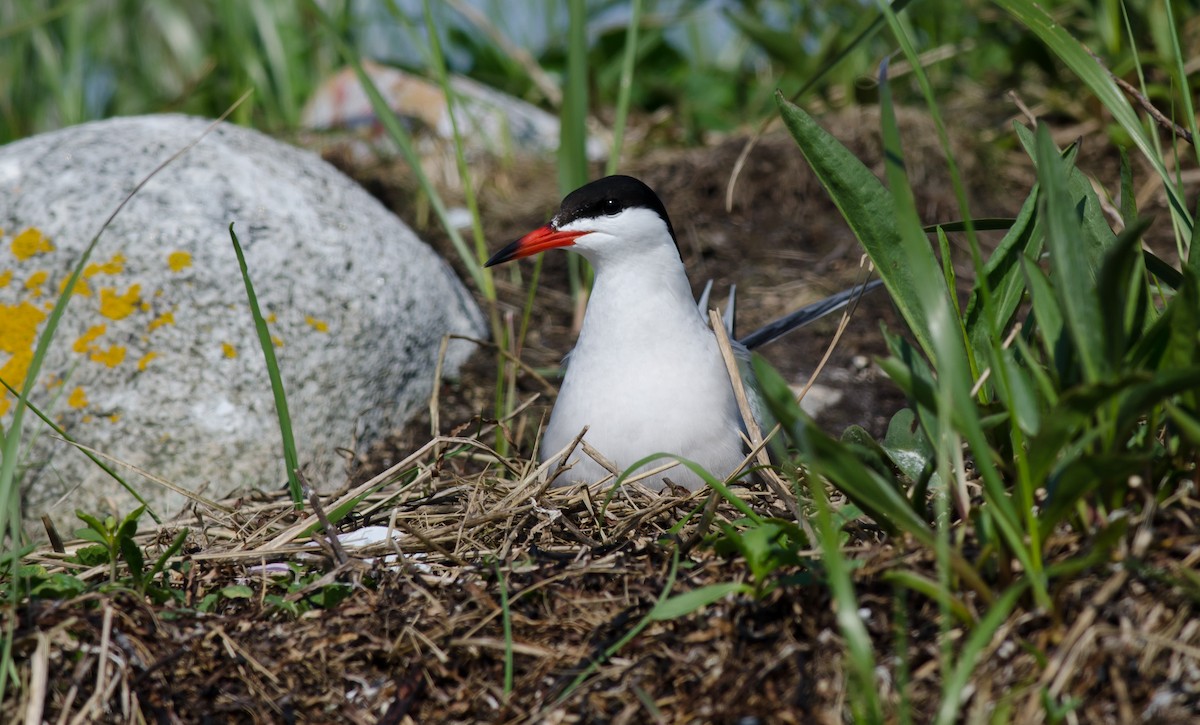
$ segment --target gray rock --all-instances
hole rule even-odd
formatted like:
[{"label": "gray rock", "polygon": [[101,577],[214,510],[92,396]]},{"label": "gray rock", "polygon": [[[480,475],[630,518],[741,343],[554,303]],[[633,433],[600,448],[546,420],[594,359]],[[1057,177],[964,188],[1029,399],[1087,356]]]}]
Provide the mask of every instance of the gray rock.
[{"label": "gray rock", "polygon": [[[319,158],[253,131],[227,124],[220,126],[143,188],[102,236],[58,330],[31,399],[79,441],[194,491],[216,498],[244,488],[278,488],[286,480],[271,387],[227,229],[233,221],[276,346],[302,465],[313,484],[329,487],[344,482],[338,448],[361,450],[422,406],[430,393],[439,343],[445,333],[483,335],[483,318],[447,264],[371,196]],[[203,119],[169,115],[116,119],[73,127],[0,147],[0,376],[19,390],[35,336],[82,251],[120,200],[154,167],[200,135],[210,123]],[[28,414],[21,477],[26,520],[48,513],[70,527],[74,508],[103,512],[109,496],[126,512],[133,500],[81,453],[50,435],[42,422]],[[163,513],[171,513],[184,499],[126,470],[125,476]],[[444,369],[452,374],[470,352],[468,344],[451,344]],[[15,400],[3,392],[0,422],[9,427]]]}]

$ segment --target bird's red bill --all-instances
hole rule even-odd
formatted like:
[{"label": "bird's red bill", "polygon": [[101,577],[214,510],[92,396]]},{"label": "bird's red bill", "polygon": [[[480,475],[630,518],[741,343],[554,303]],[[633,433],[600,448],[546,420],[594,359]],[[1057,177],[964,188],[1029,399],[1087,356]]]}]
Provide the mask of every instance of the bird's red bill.
[{"label": "bird's red bill", "polygon": [[533,255],[551,249],[572,246],[577,238],[588,233],[581,231],[560,231],[548,224],[527,234],[521,238],[507,245],[492,256],[484,265],[489,267],[513,260]]}]

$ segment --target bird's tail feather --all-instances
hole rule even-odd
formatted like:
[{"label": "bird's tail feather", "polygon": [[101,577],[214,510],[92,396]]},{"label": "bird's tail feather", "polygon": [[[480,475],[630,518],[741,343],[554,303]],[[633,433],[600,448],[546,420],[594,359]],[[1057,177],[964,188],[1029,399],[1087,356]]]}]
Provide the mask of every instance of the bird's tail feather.
[{"label": "bird's tail feather", "polygon": [[843,308],[858,297],[877,288],[882,284],[882,280],[875,280],[838,293],[817,302],[810,304],[766,325],[738,340],[742,344],[749,349],[755,349],[773,341],[796,329]]}]

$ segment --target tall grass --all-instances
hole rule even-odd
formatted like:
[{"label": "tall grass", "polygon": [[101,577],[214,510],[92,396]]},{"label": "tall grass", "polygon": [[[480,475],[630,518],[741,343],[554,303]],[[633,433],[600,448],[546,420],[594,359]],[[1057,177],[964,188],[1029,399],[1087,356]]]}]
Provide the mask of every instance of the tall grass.
[{"label": "tall grass", "polygon": [[[897,572],[892,581],[936,600],[942,609],[942,699],[937,722],[956,722],[973,672],[996,630],[1028,596],[1038,610],[1053,611],[1050,589],[1104,561],[1124,532],[1124,520],[1102,515],[1141,502],[1129,479],[1136,473],[1164,497],[1189,481],[1200,446],[1198,406],[1200,286],[1191,242],[1195,221],[1155,144],[1156,122],[1138,116],[1102,64],[1057,22],[1032,3],[1000,0],[999,5],[1029,27],[1102,103],[1165,185],[1181,267],[1177,271],[1141,244],[1149,223],[1138,218],[1128,163],[1121,174],[1123,231],[1111,231],[1091,182],[1073,167],[1077,148],[1057,149],[1044,125],[1013,130],[1037,168],[1038,185],[987,259],[971,233],[971,216],[952,166],[976,277],[966,310],[959,310],[950,258],[951,248],[940,228],[937,247],[929,243],[915,210],[886,74],[881,78],[880,99],[887,188],[803,110],[779,98],[784,123],[876,265],[917,346],[889,333],[890,356],[881,366],[907,394],[924,460],[917,466],[899,456],[914,449],[893,427],[884,441],[868,442],[894,465],[892,481],[855,456],[862,443],[837,442],[804,422],[802,414],[773,398],[809,471],[820,515],[825,481],[840,489],[886,529],[905,531],[936,553],[938,581]],[[971,586],[990,606],[972,626],[964,647],[951,649],[948,625],[961,586]],[[881,5],[895,41],[909,61],[941,133],[939,108],[918,64],[909,24]],[[1091,547],[1071,559],[1046,560],[1048,535],[1066,528],[1091,541]],[[838,609],[853,605],[854,593],[839,573],[839,555],[825,547],[826,565]],[[841,619],[849,659],[865,672],[866,635],[853,621]],[[850,708],[872,721],[879,706],[872,694],[853,689]],[[981,485],[981,502],[966,495],[966,451]],[[962,556],[967,548],[979,552],[967,577]]]},{"label": "tall grass", "polygon": [[[215,117],[248,86],[256,89],[253,98],[234,113],[234,121],[277,132],[297,127],[302,107],[320,82],[334,70],[339,57],[332,45],[312,43],[322,21],[306,4],[224,0],[201,3],[149,3],[142,0],[13,0],[0,4],[0,76],[5,78],[5,92],[0,95],[0,143],[43,131],[109,116],[172,111]],[[343,34],[350,25],[351,2],[327,3],[333,23]]]}]

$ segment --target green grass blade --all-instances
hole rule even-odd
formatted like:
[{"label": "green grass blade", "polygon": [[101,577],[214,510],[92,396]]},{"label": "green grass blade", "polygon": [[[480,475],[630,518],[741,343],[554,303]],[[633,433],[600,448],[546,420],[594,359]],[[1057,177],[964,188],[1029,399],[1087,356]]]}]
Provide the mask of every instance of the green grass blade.
[{"label": "green grass blade", "polygon": [[[587,10],[585,0],[568,0],[567,70],[560,119],[560,144],[557,157],[559,190],[563,196],[586,183],[589,176],[586,153],[588,96],[587,59]],[[586,263],[579,255],[571,254],[568,258],[568,273],[572,299],[577,300],[586,288]]]},{"label": "green grass blade", "polygon": [[985,263],[985,274],[992,293],[990,304],[984,304],[982,291],[978,280],[967,305],[965,323],[968,339],[977,358],[989,348],[994,337],[1005,334],[1025,295],[1026,287],[1020,261],[1022,255],[1039,255],[1043,237],[1036,223],[1037,194],[1039,189],[1035,185],[1012,225]]},{"label": "green grass blade", "polygon": [[849,703],[856,723],[883,723],[884,719],[875,679],[874,645],[861,618],[848,563],[839,543],[840,529],[834,524],[831,508],[822,481],[814,481],[810,488],[816,508],[816,526],[823,563],[834,602],[836,617],[850,662],[848,667],[850,679],[853,684],[849,693]]},{"label": "green grass blade", "polygon": [[507,580],[498,564],[496,569],[500,594],[500,601],[502,617],[502,629],[504,644],[504,669],[503,692],[506,696],[511,695],[513,687],[514,654],[513,647],[511,614]]},{"label": "green grass blade", "polygon": [[477,288],[482,291],[486,288],[483,267],[450,219],[444,202],[423,168],[410,136],[363,68],[361,56],[342,36],[341,30],[315,0],[307,0],[308,6],[321,21],[322,26],[337,47],[345,62],[352,66],[378,120],[392,141],[396,144],[433,208],[434,212]]},{"label": "green grass blade", "polygon": [[1040,215],[1046,226],[1046,243],[1055,280],[1055,288],[1064,316],[1066,327],[1074,342],[1087,379],[1095,382],[1106,376],[1112,368],[1104,354],[1103,331],[1095,267],[1082,242],[1080,221],[1068,190],[1067,171],[1046,127],[1042,124],[1037,131],[1036,155],[1043,196]]},{"label": "green grass blade", "polygon": [[254,290],[243,251],[231,223],[229,228],[232,244],[237,257],[241,274],[245,285],[248,301],[270,380],[278,419],[285,464],[287,471],[290,495],[297,509],[302,508],[304,496],[298,477],[299,465],[284,388],[269,329],[260,309]]},{"label": "green grass blade", "polygon": [[655,619],[656,611],[659,606],[666,606],[670,599],[669,595],[675,584],[680,556],[678,548],[672,551],[672,562],[662,589],[654,607],[629,631],[617,641],[605,649],[598,657],[579,673],[555,700],[556,703],[561,703],[605,662],[631,641]]},{"label": "green grass blade", "polygon": [[454,143],[456,166],[460,177],[465,199],[471,218],[476,261],[482,268],[482,292],[491,305],[493,336],[499,332],[498,312],[494,309],[496,293],[491,269],[482,266],[489,256],[470,168],[466,160],[463,141],[458,122],[455,94],[450,82],[449,74],[431,4],[429,0],[423,0],[422,4],[433,69],[446,102],[447,113],[450,119]]},{"label": "green grass blade", "polygon": [[[120,485],[144,507],[157,524],[161,524],[162,520],[133,486],[126,481],[123,477],[104,461],[86,449],[77,446],[73,446],[87,457],[96,465]],[[25,400],[25,405],[58,436],[69,443],[77,443],[74,438],[30,401]],[[9,385],[7,381],[0,380],[0,384],[16,398],[22,399],[22,393]]]},{"label": "green grass blade", "polygon": [[[983,513],[994,520],[1010,550],[1034,579],[1041,601],[1047,601],[1041,574],[1040,552],[1037,547],[1028,545],[1018,517],[1003,480],[988,459],[992,453],[971,394],[975,366],[966,343],[964,329],[951,301],[946,279],[939,272],[925,275],[925,284],[917,289],[918,302],[925,311],[926,333],[931,349],[927,351],[937,370],[936,391],[936,415],[941,436],[930,439],[942,453],[938,460],[943,482],[948,486],[954,475],[948,463],[952,454],[957,461],[961,447],[957,436],[960,431],[978,460],[987,506]],[[914,258],[933,258],[917,219],[915,203],[904,168],[898,130],[887,84],[880,82],[880,101],[886,173],[891,190],[900,235]],[[940,557],[949,565],[949,553],[947,549]],[[985,294],[984,305],[989,301]]]},{"label": "green grass blade", "polygon": [[[1179,98],[1182,106],[1181,114],[1185,124],[1193,139],[1192,146],[1197,162],[1200,162],[1200,122],[1198,122],[1185,65],[1185,56],[1180,47],[1181,34],[1177,24],[1172,0],[1166,0],[1166,17],[1171,48],[1172,72],[1175,88],[1180,89]],[[1193,215],[1193,222],[1198,221]]]},{"label": "green grass blade", "polygon": [[[24,414],[29,395],[40,372],[46,355],[70,300],[74,295],[66,292],[73,291],[102,235],[129,202],[151,179],[202,140],[230,112],[243,102],[248,94],[243,94],[222,117],[218,119],[194,140],[170,156],[139,181],[105,220],[84,250],[63,287],[38,338],[8,430],[4,432],[3,448],[0,452],[0,537],[8,537],[14,546],[22,540],[19,488],[15,476],[15,467],[22,435]],[[11,670],[15,618],[9,618],[4,628],[4,645],[0,660],[0,669]],[[8,579],[11,601],[15,602],[19,579],[17,575],[22,557],[15,556],[5,562],[10,568]],[[9,679],[6,672],[0,672],[0,700],[3,700],[5,687]]]},{"label": "green grass blade", "polygon": [[1091,90],[1131,138],[1162,180],[1173,216],[1180,226],[1190,231],[1193,227],[1193,223],[1171,176],[1155,148],[1152,140],[1129,103],[1109,74],[1082,44],[1068,33],[1067,29],[1048,12],[1044,4],[1033,0],[995,0],[996,4],[1030,28],[1042,41],[1045,47],[1066,64]]},{"label": "green grass blade", "polygon": [[651,617],[656,621],[666,621],[687,615],[700,610],[730,594],[748,594],[753,592],[753,587],[741,582],[720,582],[697,588],[681,594],[669,597],[660,601],[651,612]]},{"label": "green grass blade", "polygon": [[939,725],[949,725],[958,721],[959,709],[967,694],[970,677],[983,652],[999,628],[1006,620],[1027,587],[1028,582],[1022,582],[1011,587],[1002,594],[976,626],[972,629],[959,653],[952,671],[943,684],[943,692],[942,699],[935,722]]},{"label": "green grass blade", "polygon": [[618,169],[632,93],[634,71],[637,54],[638,33],[642,19],[644,0],[633,0],[630,9],[630,18],[627,25],[613,129],[612,144],[606,168],[606,175],[615,174]]}]

